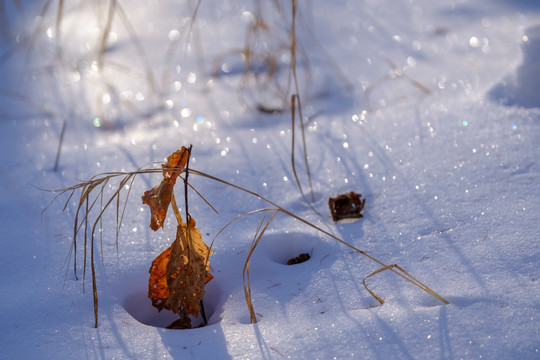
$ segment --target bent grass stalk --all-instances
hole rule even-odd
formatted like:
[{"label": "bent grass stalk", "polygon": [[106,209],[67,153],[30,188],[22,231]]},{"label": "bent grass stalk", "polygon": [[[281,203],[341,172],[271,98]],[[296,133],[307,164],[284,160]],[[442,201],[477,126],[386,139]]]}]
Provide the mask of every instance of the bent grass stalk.
[{"label": "bent grass stalk", "polygon": [[[279,211],[278,209],[273,209],[273,212],[268,220],[266,220],[268,213],[263,216],[258,224],[254,237],[244,264],[243,271],[243,282],[244,290],[246,301],[250,315],[250,319],[253,324],[257,322],[256,314],[252,302],[250,280],[250,260],[253,253],[255,249],[259,243],[263,235],[270,224]],[[247,285],[245,284],[247,279]],[[263,223],[265,223],[263,228]]]},{"label": "bent grass stalk", "polygon": [[304,193],[296,172],[294,154],[295,150],[294,147],[295,131],[294,133],[295,125],[295,109],[298,108],[302,139],[302,144],[304,152],[304,160],[311,198],[311,202],[315,201],[309,164],[307,148],[305,137],[304,125],[299,87],[296,68],[296,50],[297,46],[296,39],[296,24],[297,4],[297,0],[292,0],[291,41],[290,45],[291,69],[294,82],[294,87],[295,93],[291,97],[292,139],[291,159],[294,176],[302,196],[305,198]]}]

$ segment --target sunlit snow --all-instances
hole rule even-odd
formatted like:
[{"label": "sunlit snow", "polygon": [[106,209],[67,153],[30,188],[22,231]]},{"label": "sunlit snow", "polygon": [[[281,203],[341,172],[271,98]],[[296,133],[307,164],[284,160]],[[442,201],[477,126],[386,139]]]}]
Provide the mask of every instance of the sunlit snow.
[{"label": "sunlit snow", "polygon": [[[540,24],[540,4],[533,0],[429,0],[299,1],[295,19],[296,55],[291,54],[292,1],[227,2],[149,1],[5,1],[0,12],[0,152],[0,206],[2,216],[0,294],[1,358],[10,359],[393,359],[530,359],[540,357]],[[365,279],[368,286],[386,302],[380,307],[361,282],[381,266],[301,221],[281,213],[270,224],[251,259],[251,292],[258,323],[251,324],[241,274],[252,240],[269,212],[254,212],[223,228],[240,214],[271,206],[261,199],[220,182],[192,174],[189,209],[208,244],[214,240],[211,264],[214,279],[207,284],[204,302],[209,325],[191,330],[165,329],[176,317],[153,308],[147,296],[149,264],[175,239],[174,216],[156,233],[149,228],[149,210],[140,203],[142,193],[160,182],[160,174],[144,174],[123,189],[121,207],[130,193],[116,245],[116,203],[107,213],[95,238],[96,274],[99,297],[98,329],[94,328],[92,280],[81,234],[76,248],[78,281],[74,276],[72,243],[78,192],[64,210],[65,195],[49,205],[56,194],[45,190],[66,188],[100,173],[157,167],[172,151],[193,144],[190,167],[256,193],[388,265],[395,263],[449,301],[447,305],[387,270]],[[366,198],[362,219],[333,223],[327,199],[353,190]],[[294,127],[291,118],[291,95],[296,93],[292,67],[296,65],[302,120],[296,106]],[[286,260],[309,253],[309,260],[289,267]],[[104,187],[104,199],[116,192],[118,181]],[[307,157],[303,156],[300,120],[304,123]],[[292,134],[295,138],[295,173],[291,164]]]}]

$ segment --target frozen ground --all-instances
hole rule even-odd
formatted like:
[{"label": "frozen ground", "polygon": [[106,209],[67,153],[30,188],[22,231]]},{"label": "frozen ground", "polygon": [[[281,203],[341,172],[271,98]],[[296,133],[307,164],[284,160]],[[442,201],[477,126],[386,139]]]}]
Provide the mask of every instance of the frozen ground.
[{"label": "frozen ground", "polygon": [[[168,358],[261,359],[300,358],[531,359],[540,357],[540,222],[540,6],[535,0],[300,1],[297,17],[298,71],[315,201],[310,207],[299,193],[290,164],[291,113],[264,114],[256,107],[281,108],[277,94],[291,94],[291,86],[280,93],[247,79],[241,91],[243,66],[238,50],[245,46],[245,33],[259,13],[270,26],[251,43],[255,54],[274,54],[278,80],[285,86],[291,64],[288,50],[291,15],[289,2],[202,2],[191,28],[192,6],[181,1],[122,1],[115,11],[102,57],[99,50],[107,24],[109,2],[65,2],[59,19],[57,3],[4,1],[1,14],[0,83],[0,194],[2,227],[0,259],[0,345],[3,359],[149,359]],[[215,279],[207,285],[205,303],[211,324],[194,330],[165,330],[171,318],[154,310],[146,296],[150,262],[169,245],[175,228],[172,221],[155,234],[148,228],[149,214],[139,201],[143,191],[158,183],[159,176],[140,176],[133,185],[116,251],[114,237],[115,215],[112,211],[103,224],[103,262],[98,259],[99,327],[95,330],[90,279],[76,281],[68,257],[73,229],[75,202],[62,214],[63,197],[40,216],[54,195],[41,190],[67,187],[104,171],[134,170],[193,143],[192,167],[255,191],[388,264],[395,262],[451,302],[445,305],[388,271],[367,279],[370,287],[387,302],[379,307],[361,283],[378,265],[335,241],[286,216],[278,215],[252,257],[251,287],[258,323],[250,325],[242,285],[242,266],[262,213],[251,215],[227,228],[216,240],[211,263]],[[190,210],[207,242],[234,216],[268,205],[259,200],[218,183],[193,176],[191,182],[220,213],[216,214],[192,192]],[[363,218],[357,222],[333,224],[326,205],[328,197],[350,191],[361,192],[367,199]],[[297,169],[304,189],[308,189],[300,146],[296,148]],[[302,252],[311,253],[310,261],[290,267],[283,263]],[[63,122],[67,124],[57,171],[53,171]],[[258,61],[256,70],[261,80],[270,70]],[[82,246],[78,246],[79,276],[82,272]]]}]

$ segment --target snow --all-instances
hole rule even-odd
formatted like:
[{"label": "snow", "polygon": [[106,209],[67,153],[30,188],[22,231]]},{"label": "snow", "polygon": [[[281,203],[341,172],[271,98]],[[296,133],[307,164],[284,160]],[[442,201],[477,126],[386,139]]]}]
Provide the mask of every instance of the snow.
[{"label": "snow", "polygon": [[[109,9],[107,2],[65,2],[59,22],[56,2],[4,2],[0,41],[0,153],[0,193],[2,228],[0,309],[2,358],[49,359],[69,358],[140,359],[157,358],[247,359],[416,358],[421,359],[540,358],[540,270],[540,163],[540,7],[535,0],[328,1],[299,2],[297,18],[297,69],[315,202],[306,202],[297,187],[291,165],[291,115],[287,104],[281,113],[265,114],[256,107],[281,108],[295,90],[288,81],[291,11],[290,2],[201,2],[194,25],[190,20],[196,9],[182,1],[118,2],[102,60],[98,55]],[[450,302],[448,306],[387,270],[365,280],[386,303],[380,307],[361,282],[381,266],[310,226],[281,213],[272,222],[251,259],[251,291],[258,322],[251,324],[243,292],[242,267],[263,212],[244,216],[214,237],[229,221],[249,211],[272,206],[262,200],[219,182],[192,175],[191,184],[219,211],[218,215],[192,190],[189,207],[207,243],[215,239],[211,261],[214,278],[207,286],[204,302],[210,324],[189,331],[163,328],[176,318],[154,309],[147,298],[148,270],[153,259],[170,245],[174,232],[174,218],[156,233],[149,229],[149,213],[138,196],[159,182],[159,175],[140,175],[132,186],[116,250],[114,208],[103,220],[103,258],[96,261],[99,308],[99,328],[94,328],[92,286],[89,267],[83,283],[83,242],[77,248],[79,281],[75,279],[70,250],[77,204],[73,200],[62,213],[66,195],[49,205],[56,194],[42,190],[65,188],[102,172],[134,170],[165,159],[172,151],[193,143],[192,168],[249,189],[385,263],[397,264]],[[263,58],[255,58],[259,83],[243,77],[242,50],[249,26],[253,24],[260,13],[269,27],[253,33],[252,50],[276,56],[276,83],[264,83],[268,67]],[[327,207],[328,198],[349,191],[361,192],[367,201],[362,220],[334,224]],[[296,169],[307,199],[310,194],[296,118]],[[304,263],[286,267],[286,260],[308,252],[312,257]],[[56,172],[54,168],[63,123],[67,123]],[[104,191],[110,197],[118,182]]]}]

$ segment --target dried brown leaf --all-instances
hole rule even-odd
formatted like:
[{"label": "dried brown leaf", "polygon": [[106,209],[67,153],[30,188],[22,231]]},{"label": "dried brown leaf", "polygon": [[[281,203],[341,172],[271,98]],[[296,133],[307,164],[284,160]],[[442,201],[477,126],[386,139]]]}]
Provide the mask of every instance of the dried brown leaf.
[{"label": "dried brown leaf", "polygon": [[169,295],[169,289],[167,283],[167,266],[169,262],[172,247],[169,247],[153,260],[152,264],[149,271],[150,273],[148,297],[153,301],[153,305],[160,310],[159,304],[167,299]]},{"label": "dried brown leaf", "polygon": [[185,223],[181,223],[177,228],[176,238],[171,247],[158,256],[154,261],[150,269],[149,296],[153,304],[158,310],[167,309],[179,314],[182,327],[191,328],[191,323],[189,316],[197,317],[201,309],[200,304],[203,297],[205,284],[213,278],[211,274],[208,259],[212,252],[202,239],[200,231],[195,228],[195,221],[190,219],[189,226]]},{"label": "dried brown leaf", "polygon": [[179,174],[179,172],[173,169],[181,169],[185,167],[187,163],[190,153],[189,149],[182,145],[182,148],[171,154],[167,159],[167,163],[161,166],[164,169],[163,173],[164,179],[172,185],[174,185]]},{"label": "dried brown leaf", "polygon": [[343,194],[337,195],[339,196],[329,198],[328,204],[334,221],[338,221],[344,219],[352,219],[364,217],[361,213],[365,205],[366,199],[362,199],[361,195],[351,191],[351,192]]},{"label": "dried brown leaf", "polygon": [[169,156],[166,164],[162,165],[164,178],[160,184],[151,189],[146,191],[142,197],[142,202],[150,207],[151,213],[151,218],[150,227],[155,231],[162,227],[163,227],[168,208],[170,204],[173,190],[176,180],[180,173],[180,170],[184,168],[189,158],[189,150],[183,146],[181,150],[178,150]]},{"label": "dried brown leaf", "polygon": [[142,202],[150,207],[151,213],[151,218],[150,227],[155,231],[162,227],[163,227],[168,208],[170,204],[174,185],[172,185],[164,179],[161,183],[150,190],[147,190],[142,197]]}]

